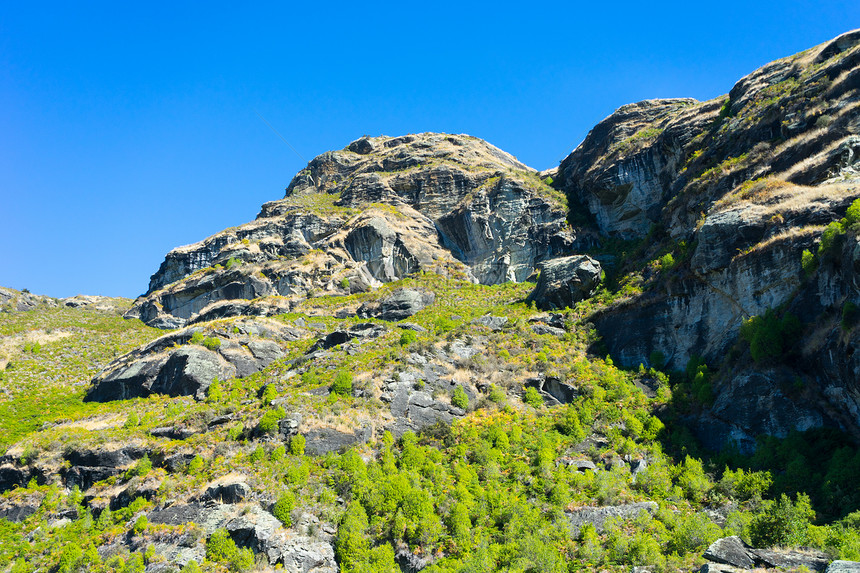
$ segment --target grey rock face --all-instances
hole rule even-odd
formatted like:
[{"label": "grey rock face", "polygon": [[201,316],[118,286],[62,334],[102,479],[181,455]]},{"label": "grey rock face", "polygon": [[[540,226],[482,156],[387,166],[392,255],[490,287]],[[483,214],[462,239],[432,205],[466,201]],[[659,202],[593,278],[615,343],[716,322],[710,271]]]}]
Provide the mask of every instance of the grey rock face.
[{"label": "grey rock face", "polygon": [[578,535],[580,528],[586,524],[592,524],[599,533],[603,531],[605,521],[611,517],[615,517],[623,519],[634,518],[642,512],[646,512],[653,513],[659,508],[655,502],[640,502],[616,506],[594,507],[586,507],[566,512],[570,523],[572,534],[574,536]]},{"label": "grey rock face", "polygon": [[379,318],[388,321],[399,321],[411,316],[435,302],[435,293],[428,291],[404,288],[405,289],[397,289],[378,303],[365,303],[358,310],[358,316]]},{"label": "grey rock face", "polygon": [[576,255],[549,260],[540,265],[541,274],[535,288],[529,296],[527,301],[535,301],[540,309],[561,309],[573,306],[577,302],[591,296],[596,290],[600,282],[601,268],[599,262],[585,255]]},{"label": "grey rock face", "polygon": [[354,445],[367,442],[372,436],[372,428],[360,428],[351,433],[339,431],[332,428],[314,428],[305,433],[306,442],[305,451],[308,455],[321,456],[329,452],[336,452],[343,451]]},{"label": "grey rock face", "polygon": [[789,550],[759,549],[748,546],[739,538],[735,536],[719,539],[710,545],[703,555],[705,559],[742,570],[748,570],[756,568],[777,568],[781,570],[793,570],[804,569],[814,571],[824,571],[827,566],[828,560],[825,554],[813,551],[800,552]]},{"label": "grey rock face", "polygon": [[296,340],[306,333],[273,321],[258,319],[234,323],[232,330],[208,330],[208,338],[218,340],[218,347],[211,349],[189,343],[194,332],[201,329],[189,328],[166,335],[113,361],[94,378],[86,397],[89,401],[106,401],[146,396],[156,393],[174,396],[189,395],[202,400],[213,379],[225,380],[234,376],[247,376],[264,368],[284,355],[283,349],[276,341]]},{"label": "grey rock face", "polygon": [[[576,243],[558,192],[542,184],[535,172],[505,153],[473,137],[441,134],[421,134],[398,138],[364,138],[342,150],[319,155],[293,179],[283,200],[265,204],[256,221],[171,251],[152,278],[147,292],[126,315],[163,328],[177,328],[190,322],[239,313],[264,314],[259,305],[220,304],[230,300],[280,296],[299,299],[315,292],[338,292],[346,279],[352,292],[373,288],[424,269],[487,283],[526,279],[539,261],[569,251]],[[335,205],[328,208],[331,196],[340,196]]]},{"label": "grey rock face", "polygon": [[744,569],[752,569],[755,563],[749,551],[749,547],[737,536],[733,536],[719,539],[711,544],[702,556],[706,559],[716,562]]},{"label": "grey rock face", "polygon": [[841,560],[836,560],[830,563],[824,573],[856,573],[860,572],[860,562]]}]

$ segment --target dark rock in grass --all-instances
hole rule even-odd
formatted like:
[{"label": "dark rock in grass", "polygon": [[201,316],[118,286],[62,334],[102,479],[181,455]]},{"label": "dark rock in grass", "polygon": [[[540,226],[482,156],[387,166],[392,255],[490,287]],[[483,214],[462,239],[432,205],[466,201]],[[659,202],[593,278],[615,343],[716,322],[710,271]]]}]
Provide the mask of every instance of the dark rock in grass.
[{"label": "dark rock in grass", "polygon": [[533,332],[538,335],[550,335],[559,337],[565,334],[567,332],[562,328],[558,328],[554,327],[544,324],[538,323],[531,326]]},{"label": "dark rock in grass", "polygon": [[251,494],[251,488],[243,481],[231,481],[227,482],[217,482],[209,485],[202,499],[218,501],[228,504],[237,504],[247,499]]},{"label": "dark rock in grass", "polygon": [[[113,361],[95,377],[85,399],[89,401],[106,401],[148,396],[152,394],[164,394],[174,396],[189,395],[202,400],[213,379],[225,380],[235,376],[244,377],[259,371],[285,355],[279,341],[292,341],[305,336],[303,332],[275,321],[264,319],[248,319],[234,322],[231,329],[196,327],[168,334]],[[191,342],[194,336],[205,335],[200,344]]]},{"label": "dark rock in grass", "polygon": [[305,433],[306,443],[305,450],[306,454],[316,456],[321,456],[329,452],[335,452],[342,451],[356,444],[364,443],[370,439],[373,431],[369,428],[360,428],[351,433],[338,431],[332,428],[315,428]]},{"label": "dark rock in grass", "polygon": [[709,546],[703,555],[704,558],[711,561],[744,569],[752,569],[755,565],[754,559],[749,547],[737,535],[716,540]]},{"label": "dark rock in grass", "polygon": [[508,322],[508,317],[486,315],[472,320],[472,323],[477,325],[484,326],[493,331],[500,331]]},{"label": "dark rock in grass", "polygon": [[394,290],[389,296],[378,302],[364,304],[357,310],[358,316],[368,318],[372,317],[388,321],[398,321],[407,318],[424,309],[435,301],[435,296],[433,292],[415,289],[404,289]]},{"label": "dark rock in grass", "polygon": [[546,261],[540,265],[541,273],[534,290],[529,295],[526,301],[534,301],[538,307],[545,310],[572,307],[578,302],[592,296],[600,283],[601,267],[599,262],[586,255],[573,255],[575,256],[561,257]]},{"label": "dark rock in grass", "polygon": [[37,512],[40,506],[40,501],[27,499],[20,502],[7,501],[0,504],[0,519],[5,519],[11,522],[20,523]]},{"label": "dark rock in grass", "polygon": [[592,524],[598,532],[603,531],[604,524],[608,518],[615,517],[623,519],[633,518],[643,512],[653,513],[659,508],[656,502],[640,502],[615,506],[595,507],[585,507],[566,512],[570,523],[572,534],[575,536],[579,534],[579,530],[586,524]]}]

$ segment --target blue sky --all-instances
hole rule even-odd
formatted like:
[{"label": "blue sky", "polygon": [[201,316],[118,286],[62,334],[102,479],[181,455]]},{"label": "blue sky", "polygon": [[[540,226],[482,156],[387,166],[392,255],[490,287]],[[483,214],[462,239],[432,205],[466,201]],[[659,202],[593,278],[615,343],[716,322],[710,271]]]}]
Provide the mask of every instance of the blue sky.
[{"label": "blue sky", "polygon": [[0,8],[0,285],[61,297],[80,293],[135,297],[143,292],[166,252],[254,218],[263,202],[277,199],[303,162],[255,115],[258,111],[307,159],[363,136],[431,131],[466,133],[486,139],[539,170],[557,165],[595,124],[620,105],[648,98],[686,96],[705,100],[726,93],[739,78],[771,60],[798,52],[860,25],[860,1],[825,2],[704,2],[500,3],[261,3],[240,7],[233,3],[47,3],[3,2]]}]

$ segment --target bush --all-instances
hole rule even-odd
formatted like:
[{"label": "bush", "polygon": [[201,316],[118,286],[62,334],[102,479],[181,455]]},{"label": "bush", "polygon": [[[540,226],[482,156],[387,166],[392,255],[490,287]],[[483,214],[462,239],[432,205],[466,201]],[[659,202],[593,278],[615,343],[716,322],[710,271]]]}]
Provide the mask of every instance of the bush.
[{"label": "bush", "polygon": [[273,450],[270,456],[271,462],[278,462],[284,459],[286,454],[286,450],[284,446],[280,445]]},{"label": "bush", "polygon": [[272,514],[287,527],[292,525],[291,513],[295,506],[295,496],[291,493],[286,493],[280,497],[274,505],[272,510]]},{"label": "bush", "polygon": [[146,455],[137,462],[137,463],[126,471],[125,478],[130,479],[133,477],[142,477],[148,474],[152,469],[152,463],[149,457]]},{"label": "bush", "polygon": [[801,261],[801,265],[804,273],[807,277],[812,275],[817,268],[818,264],[817,260],[814,254],[807,249],[802,251]]},{"label": "bush", "polygon": [[145,531],[148,526],[148,519],[146,515],[140,515],[136,520],[133,526],[133,531],[135,535],[140,535],[144,531]]},{"label": "bush", "polygon": [[497,386],[493,385],[490,390],[489,395],[489,400],[497,404],[501,404],[505,401],[506,397],[505,393],[502,389]]},{"label": "bush", "polygon": [[249,571],[254,565],[254,554],[249,548],[239,549],[234,542],[225,528],[221,528],[213,532],[206,544],[206,558],[211,561],[227,564],[230,569],[236,571]]},{"label": "bush", "polygon": [[796,341],[802,328],[798,319],[788,312],[780,319],[772,309],[768,309],[764,315],[752,317],[744,322],[740,330],[741,337],[749,343],[752,358],[756,362],[782,358],[784,354]]},{"label": "bush", "polygon": [[266,459],[266,452],[262,446],[257,446],[250,456],[250,461],[255,464],[258,464]]},{"label": "bush", "polygon": [[291,438],[290,443],[290,453],[295,456],[300,456],[304,455],[306,443],[305,437],[301,434],[297,434]]},{"label": "bush", "polygon": [[181,569],[181,573],[201,573],[201,570],[199,566],[196,561],[192,559],[192,560],[188,561],[185,566]]},{"label": "bush", "polygon": [[401,335],[398,343],[402,346],[407,346],[409,345],[417,340],[417,336],[415,332],[410,330],[404,330]]},{"label": "bush", "polygon": [[57,569],[57,573],[70,573],[76,570],[79,563],[83,556],[83,551],[77,543],[71,543],[66,545],[61,554],[59,564]]},{"label": "bush", "polygon": [[353,379],[351,374],[348,371],[342,370],[337,372],[331,387],[331,391],[332,393],[344,396],[348,396],[352,395],[353,387]]},{"label": "bush", "polygon": [[766,502],[764,511],[754,517],[750,525],[750,538],[754,547],[786,546],[795,547],[808,543],[810,521],[816,516],[810,505],[810,499],[806,494],[798,493],[795,503],[783,493],[779,500]]},{"label": "bush", "polygon": [[368,525],[367,514],[359,502],[351,502],[338,528],[335,549],[342,571],[348,573],[354,570],[359,565],[367,561],[368,557],[368,542],[364,535]]},{"label": "bush", "polygon": [[543,403],[543,399],[537,389],[533,387],[528,387],[525,392],[523,400],[525,403],[535,408],[539,408]]},{"label": "bush", "polygon": [[258,424],[257,428],[260,433],[270,434],[276,432],[278,429],[278,422],[286,416],[286,413],[281,406],[276,409],[270,409],[263,415]]},{"label": "bush", "polygon": [[220,338],[214,337],[207,337],[202,341],[202,345],[209,350],[214,351],[218,350],[221,346],[221,342]]},{"label": "bush", "polygon": [[845,233],[845,229],[841,222],[835,221],[827,226],[822,234],[821,240],[819,246],[818,252],[819,256],[831,258],[834,257],[842,238]]},{"label": "bush", "polygon": [[345,290],[349,290],[350,286],[350,282],[348,278],[343,278],[340,282],[340,288]]},{"label": "bush", "polygon": [[464,410],[468,408],[469,402],[467,394],[461,386],[457,386],[454,391],[451,399],[451,403],[455,406]]},{"label": "bush", "polygon": [[560,432],[572,438],[576,442],[580,442],[585,438],[586,433],[582,427],[576,407],[571,404],[566,407],[558,421],[557,426]]},{"label": "bush", "polygon": [[857,199],[848,207],[845,218],[845,222],[846,226],[850,226],[860,221],[860,199]]},{"label": "bush", "polygon": [[852,301],[846,301],[844,305],[843,304],[841,323],[843,329],[848,330],[857,324],[860,319],[860,307]]}]

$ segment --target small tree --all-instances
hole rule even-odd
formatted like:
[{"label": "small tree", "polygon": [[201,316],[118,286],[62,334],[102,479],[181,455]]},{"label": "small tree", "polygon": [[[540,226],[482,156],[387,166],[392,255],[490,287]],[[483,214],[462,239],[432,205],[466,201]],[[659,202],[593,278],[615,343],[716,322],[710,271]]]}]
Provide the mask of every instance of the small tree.
[{"label": "small tree", "polygon": [[457,386],[454,391],[451,399],[451,403],[455,406],[462,409],[467,409],[469,402],[468,396],[464,390],[461,386]]},{"label": "small tree", "polygon": [[798,493],[795,503],[783,493],[779,500],[767,502],[764,511],[754,517],[750,525],[750,538],[755,547],[785,546],[794,547],[808,543],[810,521],[815,518],[815,514],[811,507],[810,500],[806,494]]},{"label": "small tree", "polygon": [[295,496],[291,493],[286,493],[279,498],[273,507],[272,513],[276,518],[282,522],[285,527],[288,527],[292,525],[292,520],[291,513],[295,506]]},{"label": "small tree", "polygon": [[341,369],[336,375],[331,388],[332,393],[344,396],[348,396],[352,394],[353,388],[353,379],[351,374],[347,371]]}]

